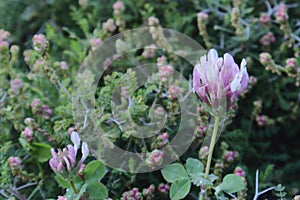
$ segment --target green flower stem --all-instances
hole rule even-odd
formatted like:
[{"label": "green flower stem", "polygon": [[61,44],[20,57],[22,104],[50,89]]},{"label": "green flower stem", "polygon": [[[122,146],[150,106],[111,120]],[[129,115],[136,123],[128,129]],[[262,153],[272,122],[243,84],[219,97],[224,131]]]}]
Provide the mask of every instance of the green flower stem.
[{"label": "green flower stem", "polygon": [[208,177],[209,173],[209,171],[211,163],[213,152],[213,151],[215,144],[217,136],[219,123],[220,119],[220,117],[216,116],[218,117],[215,117],[214,127],[213,131],[210,145],[209,150],[208,160],[207,161],[205,173],[205,177]]},{"label": "green flower stem", "polygon": [[[213,151],[216,141],[218,130],[219,125],[220,117],[216,116],[218,117],[215,117],[213,133],[212,134],[211,143],[210,143],[208,159],[207,161],[205,173],[205,177],[208,177],[213,153]],[[199,194],[199,200],[204,200],[204,196],[205,192],[202,191],[202,188]]]},{"label": "green flower stem", "polygon": [[70,181],[70,184],[75,194],[78,194],[78,191],[75,186],[73,182],[74,181]]}]

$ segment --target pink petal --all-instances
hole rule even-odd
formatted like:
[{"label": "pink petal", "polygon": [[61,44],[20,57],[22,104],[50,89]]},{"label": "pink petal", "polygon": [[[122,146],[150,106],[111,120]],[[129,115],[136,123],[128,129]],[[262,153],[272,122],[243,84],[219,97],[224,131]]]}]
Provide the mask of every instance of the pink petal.
[{"label": "pink petal", "polygon": [[200,86],[202,84],[200,82],[200,78],[198,70],[197,71],[196,66],[193,71],[193,88],[195,92]]},{"label": "pink petal", "polygon": [[64,156],[63,158],[66,164],[68,171],[72,170],[71,169],[70,163],[67,157]]}]

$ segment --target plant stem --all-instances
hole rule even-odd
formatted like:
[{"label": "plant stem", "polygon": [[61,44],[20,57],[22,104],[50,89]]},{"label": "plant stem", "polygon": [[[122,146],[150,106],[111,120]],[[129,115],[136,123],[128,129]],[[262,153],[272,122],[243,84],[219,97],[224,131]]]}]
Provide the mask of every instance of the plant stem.
[{"label": "plant stem", "polygon": [[78,194],[78,191],[75,186],[73,182],[74,181],[70,181],[70,184],[75,194]]},{"label": "plant stem", "polygon": [[205,177],[208,177],[209,173],[209,171],[211,163],[213,152],[213,151],[215,144],[217,136],[219,123],[220,117],[216,116],[215,118],[214,127],[211,140],[209,150],[208,160],[207,161],[205,173]]},{"label": "plant stem", "polygon": [[[218,117],[215,117],[214,126],[211,140],[209,150],[208,160],[207,161],[205,173],[205,177],[208,177],[213,153],[213,151],[215,144],[217,136],[218,130],[219,125],[220,117],[216,116]],[[199,200],[204,200],[204,193],[206,192],[201,191],[199,195]]]}]

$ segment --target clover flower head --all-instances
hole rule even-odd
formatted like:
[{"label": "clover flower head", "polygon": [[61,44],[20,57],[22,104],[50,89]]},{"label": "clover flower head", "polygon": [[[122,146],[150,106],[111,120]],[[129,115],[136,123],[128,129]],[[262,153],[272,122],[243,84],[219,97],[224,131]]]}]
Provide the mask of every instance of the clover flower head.
[{"label": "clover flower head", "polygon": [[159,24],[159,19],[153,16],[152,16],[148,18],[148,25],[151,26],[158,26]]},{"label": "clover flower head", "polygon": [[230,54],[225,53],[223,57],[218,57],[218,53],[215,49],[211,49],[208,53],[200,58],[200,64],[198,64],[194,67],[193,76],[193,89],[200,98],[207,104],[211,107],[213,111],[217,110],[219,107],[223,105],[222,101],[227,100],[226,110],[228,110],[232,104],[236,101],[239,95],[246,90],[248,86],[249,76],[247,72],[246,65],[246,61],[247,60],[243,59],[239,68]]},{"label": "clover flower head", "polygon": [[157,190],[162,193],[168,193],[169,191],[169,185],[162,183],[160,185],[159,183]]},{"label": "clover flower head", "polygon": [[236,167],[234,171],[234,175],[235,174],[241,177],[245,177],[245,171],[240,167]]},{"label": "clover flower head", "polygon": [[9,157],[7,161],[9,166],[9,167],[14,168],[18,168],[21,164],[21,159],[18,157]]},{"label": "clover flower head", "polygon": [[43,53],[48,49],[49,43],[45,36],[46,35],[41,34],[37,34],[35,35],[34,35],[32,40],[33,42],[33,46],[35,50],[39,53]]},{"label": "clover flower head", "polygon": [[14,79],[10,81],[10,87],[11,91],[12,91],[16,94],[20,93],[19,92],[19,89],[23,87],[23,82],[22,80],[17,78],[18,79]]},{"label": "clover flower head", "polygon": [[124,12],[125,8],[124,3],[122,1],[118,1],[113,4],[114,14],[119,15],[123,12]]}]

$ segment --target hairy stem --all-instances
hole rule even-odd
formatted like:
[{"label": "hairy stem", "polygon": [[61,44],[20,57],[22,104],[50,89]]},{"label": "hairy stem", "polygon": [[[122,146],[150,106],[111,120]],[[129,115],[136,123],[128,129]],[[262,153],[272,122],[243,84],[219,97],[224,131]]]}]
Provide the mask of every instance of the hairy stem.
[{"label": "hairy stem", "polygon": [[[216,141],[218,130],[219,125],[220,117],[216,116],[218,117],[215,117],[214,126],[212,135],[210,144],[209,151],[208,159],[206,164],[205,177],[208,177],[211,163],[213,152],[213,151]],[[201,191],[199,195],[199,200],[204,200],[204,198],[205,190],[201,189]]]},{"label": "hairy stem", "polygon": [[214,127],[211,140],[209,150],[208,160],[207,161],[205,173],[205,177],[208,177],[209,173],[209,171],[211,163],[213,152],[213,151],[215,144],[217,136],[219,123],[220,119],[220,117],[216,116],[218,117],[215,117]]}]

